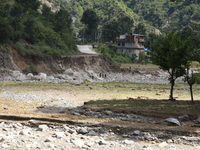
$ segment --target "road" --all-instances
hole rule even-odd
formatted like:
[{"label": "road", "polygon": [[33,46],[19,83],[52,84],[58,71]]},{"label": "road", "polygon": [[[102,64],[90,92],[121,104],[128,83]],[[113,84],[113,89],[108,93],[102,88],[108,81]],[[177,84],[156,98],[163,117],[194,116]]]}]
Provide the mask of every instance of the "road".
[{"label": "road", "polygon": [[88,45],[77,45],[78,48],[81,53],[92,54],[94,54],[99,55],[97,53],[92,50],[92,46]]}]

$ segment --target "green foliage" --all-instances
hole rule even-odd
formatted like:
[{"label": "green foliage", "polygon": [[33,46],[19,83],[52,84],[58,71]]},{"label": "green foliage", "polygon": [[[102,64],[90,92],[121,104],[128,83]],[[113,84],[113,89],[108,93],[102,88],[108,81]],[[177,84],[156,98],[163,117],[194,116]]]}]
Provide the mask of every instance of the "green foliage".
[{"label": "green foliage", "polygon": [[156,39],[157,35],[155,33],[151,32],[145,37],[145,40],[144,47],[150,49],[150,44],[156,42]]},{"label": "green foliage", "polygon": [[23,73],[28,74],[29,73],[33,73],[35,75],[39,74],[38,73],[38,72],[34,65],[32,64],[30,64],[30,66],[25,68],[23,71]]},{"label": "green foliage", "polygon": [[114,41],[119,35],[129,33],[131,32],[131,29],[133,25],[133,20],[131,18],[127,17],[122,17],[124,18],[121,18],[117,20],[115,20],[115,19],[111,21],[106,23],[105,25],[104,23],[103,29],[103,33],[105,41],[110,41],[110,40]]},{"label": "green foliage", "polygon": [[25,0],[15,0],[15,2],[20,4],[23,8],[23,12],[27,12],[28,10],[29,9],[33,9],[31,10],[37,11],[37,10],[39,7],[41,3],[39,0],[27,0],[29,1]]},{"label": "green foliage", "polygon": [[61,9],[55,13],[54,21],[53,25],[54,23],[54,30],[57,32],[59,32],[64,29],[68,29],[71,33],[71,28],[72,20],[69,13],[66,9]]},{"label": "green foliage", "polygon": [[118,65],[122,63],[131,63],[132,61],[132,59],[125,54],[126,55],[123,55],[119,53],[115,53],[112,49],[107,46],[102,46],[100,45],[97,50],[101,55],[103,58],[103,59],[107,61],[113,65]]},{"label": "green foliage", "polygon": [[189,62],[189,65],[192,66],[197,66],[197,68],[200,64],[198,61],[193,61]]},{"label": "green foliage", "polygon": [[146,28],[144,24],[140,23],[135,27],[134,33],[137,34],[141,34],[146,35]]},{"label": "green foliage", "polygon": [[4,45],[0,45],[0,51],[2,51],[6,52],[6,53],[10,51],[10,50],[7,46],[7,45],[2,46]]},{"label": "green foliage", "polygon": [[145,53],[144,52],[140,52],[139,54],[139,58],[138,62],[144,64],[145,62]]},{"label": "green foliage", "polygon": [[[30,1],[18,0],[15,1],[12,6],[6,4],[6,1],[0,0],[0,6],[1,10],[0,11],[3,14],[0,14],[0,44],[4,44],[8,42],[13,42],[13,43],[19,51],[22,56],[26,56],[31,58],[48,59],[52,59],[57,57],[69,55],[74,54],[77,50],[76,43],[77,43],[76,39],[72,34],[72,27],[71,29],[72,21],[70,15],[66,9],[61,9],[55,13],[51,12],[51,8],[43,4],[42,10],[42,14],[39,13],[37,9],[38,9],[41,3],[37,0]],[[5,14],[9,14],[9,8],[10,10],[10,16]],[[23,44],[18,41],[24,41]]]},{"label": "green foliage", "polygon": [[13,30],[10,24],[9,23],[8,19],[6,18],[4,18],[0,17],[0,43],[5,43],[10,39],[8,38],[12,37],[13,33]]},{"label": "green foliage", "polygon": [[196,77],[196,83],[199,84],[200,84],[200,73],[194,73],[193,75],[195,79]]},{"label": "green foliage", "polygon": [[91,42],[92,40],[92,36],[95,32],[96,31],[99,24],[100,19],[99,18],[99,17],[93,9],[86,9],[83,13],[82,17],[80,21],[84,24],[86,25],[87,36],[91,38]]},{"label": "green foliage", "polygon": [[170,75],[169,80],[171,84],[171,91],[170,96],[171,94],[171,99],[173,99],[173,87],[177,78],[184,75],[185,73],[185,69],[186,69],[188,65],[188,61],[190,61],[190,59],[192,52],[193,47],[192,38],[190,37],[184,40],[181,40],[181,37],[176,35],[174,31],[169,31],[166,35],[166,36],[161,35],[157,37],[156,42],[151,44],[151,49],[154,51],[150,53],[151,57],[152,63],[160,66],[161,69],[168,71],[169,75]]}]

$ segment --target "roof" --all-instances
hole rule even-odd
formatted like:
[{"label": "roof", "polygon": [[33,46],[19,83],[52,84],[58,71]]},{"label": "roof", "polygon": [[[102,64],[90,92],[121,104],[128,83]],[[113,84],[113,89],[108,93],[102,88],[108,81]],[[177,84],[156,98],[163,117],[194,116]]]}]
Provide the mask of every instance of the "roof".
[{"label": "roof", "polygon": [[[124,34],[126,35],[120,35],[119,39],[126,39],[126,36],[129,34]],[[147,35],[137,34],[133,34],[131,35],[140,36],[145,36]]]}]

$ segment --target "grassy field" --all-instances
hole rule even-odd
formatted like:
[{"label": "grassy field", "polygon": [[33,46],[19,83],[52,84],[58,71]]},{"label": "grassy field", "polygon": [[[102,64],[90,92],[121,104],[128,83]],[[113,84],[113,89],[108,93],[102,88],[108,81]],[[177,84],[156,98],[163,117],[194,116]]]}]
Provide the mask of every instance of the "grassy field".
[{"label": "grassy field", "polygon": [[[162,84],[154,84],[130,83],[119,83],[115,82],[107,83],[95,83],[87,82],[79,84],[71,83],[62,83],[58,84],[48,83],[39,83],[0,83],[0,92],[10,91],[14,91],[14,93],[42,93],[57,94],[65,97],[65,99],[78,102],[89,102],[88,105],[98,107],[112,107],[125,109],[130,108],[146,110],[152,110],[175,111],[173,112],[181,111],[197,113],[197,115],[200,111],[200,107],[198,107],[200,103],[200,85],[196,84],[193,87],[194,97],[195,103],[193,106],[190,101],[190,97],[189,88],[187,84],[176,84],[174,88],[174,95],[178,101],[168,101],[169,97],[170,89],[170,85]],[[34,108],[41,105],[42,102],[36,102],[28,103],[20,102],[20,100],[16,101],[5,99],[0,99],[2,108],[7,106],[9,109],[13,109],[17,107],[19,112],[19,109],[28,108]],[[61,95],[65,93],[68,93],[68,95]]]}]

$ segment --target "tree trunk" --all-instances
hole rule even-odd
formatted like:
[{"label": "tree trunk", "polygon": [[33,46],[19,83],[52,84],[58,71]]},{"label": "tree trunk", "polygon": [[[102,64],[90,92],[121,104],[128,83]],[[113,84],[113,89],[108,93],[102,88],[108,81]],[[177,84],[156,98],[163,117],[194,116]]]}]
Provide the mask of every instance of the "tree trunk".
[{"label": "tree trunk", "polygon": [[171,85],[170,96],[170,100],[174,100],[173,97],[173,92],[174,82],[175,82],[173,78],[171,81]]},{"label": "tree trunk", "polygon": [[192,85],[190,85],[190,89],[191,99],[192,103],[194,103],[193,98],[193,96]]}]

